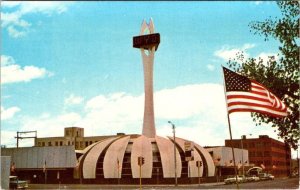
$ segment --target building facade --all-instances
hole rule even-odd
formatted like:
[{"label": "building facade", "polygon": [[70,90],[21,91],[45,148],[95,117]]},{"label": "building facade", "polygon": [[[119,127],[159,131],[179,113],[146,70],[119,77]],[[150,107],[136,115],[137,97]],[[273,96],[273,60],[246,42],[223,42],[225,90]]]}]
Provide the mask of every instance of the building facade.
[{"label": "building facade", "polygon": [[118,133],[117,135],[105,136],[100,136],[84,137],[84,128],[76,127],[69,127],[64,129],[64,136],[62,137],[52,137],[40,138],[36,138],[35,142],[35,146],[41,147],[54,146],[59,146],[74,145],[76,150],[82,150],[90,145],[94,143],[102,140],[109,137],[121,136],[125,134],[123,133]]},{"label": "building facade", "polygon": [[73,171],[77,163],[76,155],[75,151],[74,146],[59,146],[55,147],[54,146],[50,147],[30,147],[8,148],[1,148],[1,155],[4,156],[10,157],[10,167],[7,171],[10,175],[14,175],[19,177],[19,179],[26,180],[30,183],[72,183],[74,182],[73,175]]},{"label": "building facade", "polygon": [[[234,175],[235,171],[233,159],[232,149],[231,147],[217,146],[215,147],[204,147],[209,153],[211,156],[213,160],[216,167],[216,172],[217,180],[220,181],[230,175]],[[243,175],[241,174],[246,174],[246,171],[250,168],[249,161],[248,150],[238,148],[234,148],[235,159],[235,163],[237,170],[238,174]]]},{"label": "building facade", "polygon": [[290,169],[291,151],[290,147],[286,144],[277,140],[270,138],[266,135],[260,135],[259,138],[254,138],[248,139],[243,135],[241,139],[225,140],[225,146],[231,147],[231,145],[236,148],[243,148],[249,150],[249,160],[250,164],[254,164],[256,166],[262,167],[265,172],[271,173],[275,176],[290,176]]}]

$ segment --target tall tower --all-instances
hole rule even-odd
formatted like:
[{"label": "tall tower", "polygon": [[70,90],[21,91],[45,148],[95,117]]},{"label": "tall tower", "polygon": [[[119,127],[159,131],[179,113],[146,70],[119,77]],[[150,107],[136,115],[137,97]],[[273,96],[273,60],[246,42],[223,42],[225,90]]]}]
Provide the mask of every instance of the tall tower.
[{"label": "tall tower", "polygon": [[[151,18],[148,25],[145,20],[143,21],[140,32],[140,36],[133,37],[133,47],[140,49],[143,63],[144,75],[144,83],[145,97],[144,112],[143,129],[142,134],[150,138],[154,138],[156,134],[155,125],[154,114],[153,91],[153,74],[154,56],[160,42],[160,37],[159,33],[154,33],[154,26],[153,21]],[[149,34],[146,33],[149,32]]]}]

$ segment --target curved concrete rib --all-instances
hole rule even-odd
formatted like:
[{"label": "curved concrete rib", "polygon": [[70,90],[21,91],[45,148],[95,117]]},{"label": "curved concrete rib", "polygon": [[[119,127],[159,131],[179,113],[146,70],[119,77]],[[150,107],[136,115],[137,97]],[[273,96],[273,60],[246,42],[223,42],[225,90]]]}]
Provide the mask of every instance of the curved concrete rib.
[{"label": "curved concrete rib", "polygon": [[114,140],[118,138],[119,137],[114,137],[116,138],[109,138],[102,141],[90,149],[90,150],[84,160],[83,165],[83,178],[86,179],[96,178],[96,167],[98,159],[103,150]]},{"label": "curved concrete rib", "polygon": [[130,136],[128,136],[117,140],[113,143],[111,144],[107,150],[105,155],[103,164],[104,178],[121,178],[122,166],[124,155],[124,154],[130,138]]},{"label": "curved concrete rib", "polygon": [[143,135],[141,135],[141,136],[135,139],[134,139],[131,152],[131,161],[132,177],[135,178],[139,178],[139,172],[138,157],[140,156],[144,157],[144,161],[145,161],[144,165],[142,165],[142,170],[141,174],[142,178],[150,178],[152,177],[153,159],[152,148],[151,139]]},{"label": "curved concrete rib", "polygon": [[[169,140],[168,139],[157,136],[155,138],[160,154],[163,171],[163,174],[164,178],[174,178],[175,176],[175,171],[174,162],[175,164],[174,155],[174,144]],[[176,169],[177,177],[181,177],[182,164],[181,161],[180,155],[176,147]]]},{"label": "curved concrete rib", "polygon": [[210,154],[209,154],[207,150],[195,143],[194,142],[194,146],[198,148],[205,158],[205,159],[207,163],[208,169],[208,176],[214,176],[215,174],[215,166],[212,158]]},{"label": "curved concrete rib", "polygon": [[[189,167],[189,177],[199,177],[198,174],[198,167],[196,165],[196,161],[202,161],[200,154],[195,150],[193,152],[194,159],[193,161],[189,161],[188,163]],[[190,143],[195,144],[194,142],[188,141],[185,140],[180,138],[176,138],[176,142],[184,151],[185,149],[185,145],[184,147],[185,142],[192,142]],[[200,167],[200,177],[204,176],[203,175],[203,167],[204,166]]]}]

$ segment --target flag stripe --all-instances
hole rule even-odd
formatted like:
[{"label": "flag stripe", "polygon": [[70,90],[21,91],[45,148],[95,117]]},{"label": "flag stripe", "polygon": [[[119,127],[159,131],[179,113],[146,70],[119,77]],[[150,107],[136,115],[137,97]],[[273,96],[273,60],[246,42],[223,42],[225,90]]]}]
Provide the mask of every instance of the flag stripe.
[{"label": "flag stripe", "polygon": [[275,117],[282,117],[286,116],[286,113],[271,111],[273,110],[261,110],[257,108],[255,109],[256,108],[243,107],[241,105],[239,109],[239,107],[233,108],[232,107],[229,111],[228,109],[228,113],[239,112],[258,112],[263,114],[267,114]]},{"label": "flag stripe", "polygon": [[228,110],[230,110],[232,106],[233,107],[238,106],[245,107],[249,108],[254,107],[256,108],[257,106],[257,109],[267,109],[271,111],[272,110],[273,110],[277,112],[281,112],[283,111],[278,109],[276,110],[271,106],[266,106],[261,104],[249,103],[246,102],[242,103],[239,102],[236,102],[228,104],[229,108]]}]

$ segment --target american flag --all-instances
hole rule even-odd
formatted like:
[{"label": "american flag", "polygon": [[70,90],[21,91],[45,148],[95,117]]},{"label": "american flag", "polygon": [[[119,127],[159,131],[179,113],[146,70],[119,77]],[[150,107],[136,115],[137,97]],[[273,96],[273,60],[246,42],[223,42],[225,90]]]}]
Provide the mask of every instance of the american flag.
[{"label": "american flag", "polygon": [[236,73],[228,69],[223,67],[224,76],[225,80],[226,98],[228,111],[229,114],[233,112],[257,112],[275,117],[282,117],[287,116],[287,108],[285,104],[277,97],[266,88],[262,85],[255,81],[243,76]]}]

